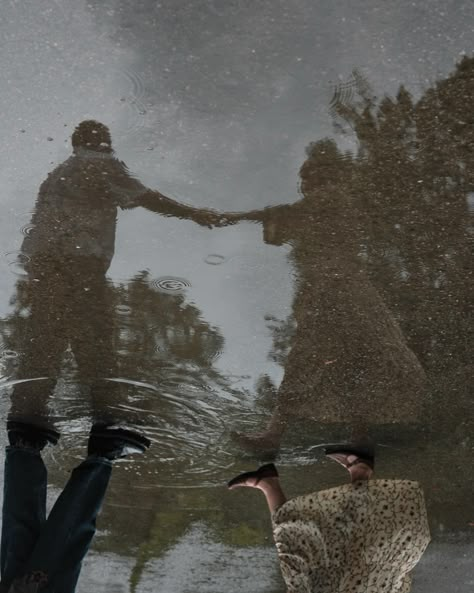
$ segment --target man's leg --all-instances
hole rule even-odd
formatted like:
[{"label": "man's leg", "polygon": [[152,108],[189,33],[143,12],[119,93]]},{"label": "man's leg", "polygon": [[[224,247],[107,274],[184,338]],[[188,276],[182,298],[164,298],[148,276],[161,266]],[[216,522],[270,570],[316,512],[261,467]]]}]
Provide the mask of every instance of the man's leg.
[{"label": "man's leg", "polygon": [[63,593],[68,593],[74,590],[80,570],[81,563],[88,550],[96,530],[96,520],[102,504],[111,475],[112,465],[110,460],[98,457],[89,457],[74,470],[65,488],[54,505],[37,541],[36,545],[27,564],[25,572],[41,571],[47,574],[49,586],[55,591],[57,581],[64,583],[68,581]]},{"label": "man's leg", "polygon": [[92,428],[88,449],[88,458],[74,470],[64,490],[56,502],[45,524],[26,568],[27,573],[37,571],[46,573],[48,577],[48,589],[65,593],[73,593],[80,571],[82,561],[88,550],[96,530],[96,520],[103,502],[112,471],[112,460],[134,453],[144,452],[149,445],[149,440],[133,432],[100,425]]},{"label": "man's leg", "polygon": [[8,589],[14,578],[22,575],[27,561],[34,548],[46,519],[47,472],[39,450],[21,447],[9,446],[6,451],[4,481],[4,493],[2,518],[1,551],[0,559],[2,584]]},{"label": "man's leg", "polygon": [[117,409],[117,405],[122,401],[120,397],[124,390],[120,383],[112,382],[105,380],[119,376],[116,351],[114,342],[116,322],[112,290],[106,278],[104,266],[97,257],[82,258],[74,264],[75,276],[72,280],[76,287],[75,293],[77,296],[71,304],[70,319],[71,323],[70,336],[71,345],[78,367],[78,379],[80,383],[90,387],[91,403],[92,407],[91,414],[95,421],[101,420],[106,421],[118,420],[109,411]]},{"label": "man's leg", "polygon": [[12,404],[10,414],[15,415],[28,414],[43,417],[48,416],[48,402],[55,388],[60,372],[63,356],[67,346],[66,324],[67,318],[65,308],[68,301],[68,286],[61,273],[47,258],[39,259],[31,269],[26,285],[30,294],[30,316],[26,324],[15,324],[15,330],[11,339],[13,348],[20,353],[19,363],[15,379],[22,380],[14,386],[11,398]]}]

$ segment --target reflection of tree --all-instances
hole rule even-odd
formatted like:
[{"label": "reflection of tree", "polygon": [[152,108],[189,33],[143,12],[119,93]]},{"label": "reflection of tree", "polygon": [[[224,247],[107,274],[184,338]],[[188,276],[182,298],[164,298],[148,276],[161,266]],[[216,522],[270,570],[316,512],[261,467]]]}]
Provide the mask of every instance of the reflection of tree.
[{"label": "reflection of tree", "polygon": [[158,375],[161,384],[174,376],[177,382],[180,374],[186,373],[187,381],[205,384],[207,380],[223,385],[225,381],[213,367],[213,362],[222,350],[225,341],[216,328],[212,328],[202,318],[199,309],[195,306],[186,302],[183,294],[165,294],[153,288],[149,281],[148,272],[141,272],[126,285],[117,287],[117,298],[121,307],[125,307],[128,313],[122,317],[118,347],[121,375],[155,383]]},{"label": "reflection of tree", "polygon": [[291,315],[285,320],[278,319],[268,314],[265,319],[272,335],[273,347],[270,353],[270,359],[283,367],[291,347],[291,342],[294,336],[296,330],[294,317]]},{"label": "reflection of tree", "polygon": [[472,288],[472,231],[469,227],[467,196],[473,190],[474,174],[474,137],[471,105],[474,88],[474,59],[464,58],[451,76],[426,91],[419,101],[414,102],[403,86],[395,99],[385,98],[377,105],[369,93],[361,93],[359,102],[353,106],[341,103],[336,108],[338,118],[353,127],[359,142],[359,152],[352,160],[354,192],[359,209],[370,223],[364,238],[368,265],[374,282],[381,287],[398,316],[409,342],[426,367],[436,376],[442,377],[448,371],[455,374],[470,364],[473,325],[469,323]]},{"label": "reflection of tree", "polygon": [[[213,367],[213,362],[223,348],[224,340],[218,331],[203,320],[198,308],[186,302],[183,295],[165,295],[152,288],[147,273],[142,272],[125,285],[115,286],[107,282],[109,310],[107,320],[113,337],[111,341],[114,352],[109,353],[115,360],[113,378],[122,377],[155,386],[165,385],[169,388],[177,388],[181,385],[193,385],[205,390],[218,386],[223,387],[228,384]],[[25,278],[18,281],[16,294],[10,303],[14,306],[13,312],[0,321],[0,337],[6,350],[22,354],[26,341],[32,340],[41,348],[41,337],[31,332],[31,296],[29,292],[33,284]],[[100,404],[113,408],[118,402],[113,399],[120,394],[120,389],[114,389],[114,384],[110,383],[102,388],[108,393]],[[4,374],[8,377],[16,377],[17,358],[4,360]],[[91,378],[85,369],[73,364],[78,374],[76,378],[80,383],[87,383]],[[87,346],[91,353],[91,357],[102,358],[104,353],[96,349],[98,345],[91,341]],[[71,331],[80,323],[84,323],[84,318],[69,320]],[[63,357],[64,352],[61,357],[62,367],[68,366]]]},{"label": "reflection of tree", "polygon": [[[455,384],[462,385],[470,363],[469,304],[472,291],[470,232],[468,225],[467,194],[472,190],[474,137],[470,112],[470,99],[474,90],[474,60],[465,58],[451,77],[428,90],[416,103],[402,86],[395,99],[386,98],[377,103],[366,82],[355,76],[356,98],[336,91],[331,110],[339,129],[352,129],[360,145],[356,155],[341,152],[333,140],[321,140],[310,145],[300,173],[302,200],[296,203],[243,214],[238,217],[262,223],[265,242],[277,245],[289,242],[299,278],[293,309],[297,330],[285,364],[285,375],[267,433],[240,440],[245,446],[275,447],[287,415],[310,416],[318,420],[352,422],[358,418],[380,423],[409,422],[419,417],[423,375],[418,359],[431,373],[433,378],[450,376],[450,389],[454,399],[461,395]],[[285,336],[277,332],[277,350]]]}]

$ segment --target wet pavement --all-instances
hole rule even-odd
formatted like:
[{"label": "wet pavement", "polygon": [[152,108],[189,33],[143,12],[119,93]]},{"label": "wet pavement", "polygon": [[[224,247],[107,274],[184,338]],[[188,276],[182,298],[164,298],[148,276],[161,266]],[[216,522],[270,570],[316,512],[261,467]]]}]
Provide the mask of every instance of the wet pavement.
[{"label": "wet pavement", "polygon": [[285,591],[263,495],[253,491],[228,492],[224,484],[238,473],[274,459],[288,498],[348,483],[348,472],[324,456],[323,445],[369,438],[376,442],[376,478],[418,481],[423,490],[432,541],[413,572],[413,593],[470,592],[474,584],[472,337],[474,158],[472,4],[431,1],[422,7],[409,2],[326,5],[307,2],[155,2],[30,0],[5,4],[0,27],[4,141],[0,149],[2,195],[0,225],[0,377],[2,422],[11,414],[47,417],[61,433],[59,444],[44,451],[49,477],[48,509],[83,458],[92,422],[115,421],[147,435],[152,445],[145,454],[116,461],[92,548],[85,560],[77,590],[185,593],[189,591],[281,593]]}]

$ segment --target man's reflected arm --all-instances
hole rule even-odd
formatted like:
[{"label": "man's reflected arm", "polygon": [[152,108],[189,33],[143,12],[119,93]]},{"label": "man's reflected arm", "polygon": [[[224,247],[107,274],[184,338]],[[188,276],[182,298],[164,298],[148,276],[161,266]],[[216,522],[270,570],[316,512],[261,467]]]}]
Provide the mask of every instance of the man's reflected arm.
[{"label": "man's reflected arm", "polygon": [[292,205],[282,204],[284,205],[269,206],[259,209],[252,210],[245,212],[232,212],[221,214],[225,219],[234,224],[240,222],[246,221],[264,223],[279,215],[290,215],[292,212]]},{"label": "man's reflected arm", "polygon": [[165,196],[159,192],[154,190],[148,190],[134,201],[134,206],[141,206],[152,212],[165,216],[174,217],[190,220],[202,226],[206,226],[211,228],[214,226],[223,226],[234,223],[225,214],[221,214],[211,209],[199,208],[180,203]]}]

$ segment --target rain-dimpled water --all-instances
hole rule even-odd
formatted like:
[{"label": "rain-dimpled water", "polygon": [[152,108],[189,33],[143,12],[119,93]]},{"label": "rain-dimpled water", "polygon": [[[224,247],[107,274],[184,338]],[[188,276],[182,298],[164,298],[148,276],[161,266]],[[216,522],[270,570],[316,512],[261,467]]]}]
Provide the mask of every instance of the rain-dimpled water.
[{"label": "rain-dimpled water", "polygon": [[[175,593],[350,593],[469,593],[474,587],[474,408],[472,390],[472,332],[474,172],[474,6],[468,2],[323,3],[306,0],[272,1],[30,0],[4,3],[0,9],[3,142],[0,148],[0,432],[4,486],[0,591]],[[241,480],[243,488],[228,489],[230,479],[263,466],[268,469]]]}]

